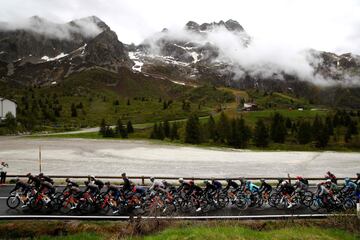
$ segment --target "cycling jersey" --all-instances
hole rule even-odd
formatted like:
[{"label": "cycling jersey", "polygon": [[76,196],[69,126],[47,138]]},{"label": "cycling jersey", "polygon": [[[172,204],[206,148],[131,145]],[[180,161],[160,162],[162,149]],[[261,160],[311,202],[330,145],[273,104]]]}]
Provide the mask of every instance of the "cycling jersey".
[{"label": "cycling jersey", "polygon": [[120,191],[118,187],[114,185],[110,185],[107,187],[107,191],[106,194],[111,193],[115,199],[119,199],[118,198],[120,195]]},{"label": "cycling jersey", "polygon": [[222,188],[222,183],[216,180],[213,180],[212,183],[216,188],[217,190],[221,190]]},{"label": "cycling jersey", "polygon": [[260,187],[259,191],[262,192],[271,192],[272,190],[272,186],[265,182],[263,182]]},{"label": "cycling jersey", "polygon": [[122,187],[123,191],[127,192],[125,191],[131,191],[132,189],[131,183],[129,179],[127,178],[123,178],[124,183],[123,185],[123,189]]},{"label": "cycling jersey", "polygon": [[251,192],[254,193],[259,191],[259,187],[251,182],[249,182],[246,184],[246,188]]},{"label": "cycling jersey", "polygon": [[99,190],[101,190],[102,189],[104,185],[103,181],[96,179],[93,183],[98,186]]},{"label": "cycling jersey", "polygon": [[233,188],[235,190],[239,188],[239,186],[235,181],[231,180],[229,180],[227,185],[225,189],[228,190],[231,188]]},{"label": "cycling jersey", "polygon": [[16,182],[16,184],[13,190],[10,191],[10,194],[20,189],[24,194],[27,194],[30,189],[31,189],[31,185],[27,183],[21,181],[17,181],[19,182]]},{"label": "cycling jersey", "polygon": [[206,182],[206,188],[205,186],[204,192],[209,193],[217,191],[216,185],[215,187],[213,184],[212,184],[208,182],[207,184]]},{"label": "cycling jersey", "polygon": [[41,185],[41,180],[36,176],[30,175],[28,179],[28,184],[32,184],[36,187],[35,188],[39,189]]}]

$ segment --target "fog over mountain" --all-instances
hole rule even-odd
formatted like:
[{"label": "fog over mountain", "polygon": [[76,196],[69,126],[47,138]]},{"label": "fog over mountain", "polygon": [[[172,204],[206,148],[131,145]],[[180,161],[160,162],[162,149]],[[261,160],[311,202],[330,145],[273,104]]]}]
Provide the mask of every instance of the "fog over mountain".
[{"label": "fog over mountain", "polygon": [[[221,21],[217,23],[207,23],[199,24],[193,21],[188,22],[187,26],[180,28],[173,28],[165,29],[161,32],[155,34],[144,40],[143,44],[151,47],[147,50],[154,55],[167,55],[172,56],[175,54],[169,53],[169,44],[173,44],[176,47],[189,50],[193,49],[198,54],[197,61],[206,60],[213,64],[219,63],[226,64],[225,70],[234,72],[232,79],[236,81],[245,77],[250,76],[257,79],[271,79],[284,80],[286,75],[294,76],[300,80],[310,82],[322,86],[330,86],[340,84],[344,86],[356,86],[360,85],[360,79],[357,71],[346,71],[337,64],[328,69],[332,74],[323,74],[323,72],[319,71],[319,67],[324,65],[324,60],[322,56],[322,52],[312,49],[307,49],[300,46],[288,44],[281,45],[276,42],[269,42],[265,39],[251,37],[237,21],[230,20],[226,22]],[[211,46],[216,53],[210,58],[204,56],[200,50],[205,46]],[[229,28],[226,24],[229,22],[236,23],[237,29],[235,30]],[[342,81],[336,81],[339,79],[334,79],[334,75],[342,75]],[[354,60],[359,62],[360,58],[354,55],[351,55]],[[335,63],[340,57],[333,55]],[[211,28],[206,28],[206,26],[211,26]],[[195,53],[190,51],[190,55]],[[183,54],[180,58],[185,58]]]},{"label": "fog over mountain", "polygon": [[50,38],[63,39],[70,39],[74,36],[72,35],[77,33],[82,35],[86,37],[93,37],[99,34],[102,30],[97,24],[101,20],[96,17],[88,17],[71,21],[71,22],[61,24],[53,22],[41,17],[37,16],[33,16],[29,18],[20,19],[16,21],[6,22],[0,22],[0,31],[9,31],[24,30],[44,35]]}]

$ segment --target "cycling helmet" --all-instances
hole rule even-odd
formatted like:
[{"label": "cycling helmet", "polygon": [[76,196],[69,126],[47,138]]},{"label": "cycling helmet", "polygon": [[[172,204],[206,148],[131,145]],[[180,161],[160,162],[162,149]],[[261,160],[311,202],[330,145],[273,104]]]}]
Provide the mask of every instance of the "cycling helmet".
[{"label": "cycling helmet", "polygon": [[327,183],[331,183],[331,179],[327,179],[326,182]]},{"label": "cycling helmet", "polygon": [[121,175],[122,177],[126,177],[126,173],[122,173]]},{"label": "cycling helmet", "polygon": [[295,178],[299,180],[302,179],[304,178],[301,176],[298,176]]},{"label": "cycling helmet", "polygon": [[265,182],[265,179],[260,179],[260,182],[263,183]]},{"label": "cycling helmet", "polygon": [[282,178],[279,178],[278,181],[280,183],[284,181]]},{"label": "cycling helmet", "polygon": [[105,185],[110,185],[110,181],[106,181],[108,182],[105,182]]},{"label": "cycling helmet", "polygon": [[347,178],[344,178],[345,183],[348,183],[350,181],[349,177],[345,177]]},{"label": "cycling helmet", "polygon": [[67,178],[66,177],[65,182],[69,183],[67,182],[70,182],[70,180],[71,179]]},{"label": "cycling helmet", "polygon": [[182,182],[183,184],[184,180],[183,178],[179,178],[178,180],[181,184]]},{"label": "cycling helmet", "polygon": [[20,181],[19,177],[16,177],[15,180],[16,183]]},{"label": "cycling helmet", "polygon": [[194,183],[193,179],[192,181],[191,179],[189,182],[190,185],[193,185]]},{"label": "cycling helmet", "polygon": [[150,177],[150,181],[153,182],[155,181],[155,178],[154,177]]},{"label": "cycling helmet", "polygon": [[29,177],[33,175],[31,173],[27,173],[26,176],[27,177]]},{"label": "cycling helmet", "polygon": [[208,184],[210,182],[208,180],[204,180],[204,184]]},{"label": "cycling helmet", "polygon": [[229,178],[224,179],[227,181],[225,182],[230,182],[232,180]]},{"label": "cycling helmet", "polygon": [[355,174],[358,176],[356,177],[360,177],[360,173]]},{"label": "cycling helmet", "polygon": [[39,175],[37,176],[42,177],[45,175],[42,173],[43,172],[39,173]]},{"label": "cycling helmet", "polygon": [[162,182],[165,186],[166,185],[169,183],[165,180],[162,180]]},{"label": "cycling helmet", "polygon": [[93,175],[89,175],[90,180],[91,179],[95,179],[95,176]]}]

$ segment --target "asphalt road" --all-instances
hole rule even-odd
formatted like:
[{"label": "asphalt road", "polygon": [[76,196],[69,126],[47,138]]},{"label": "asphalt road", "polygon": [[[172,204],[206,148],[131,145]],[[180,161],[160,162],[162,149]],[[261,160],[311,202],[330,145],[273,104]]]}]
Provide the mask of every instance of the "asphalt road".
[{"label": "asphalt road", "polygon": [[[223,209],[210,211],[201,215],[208,216],[246,216],[250,215],[254,216],[259,215],[280,215],[303,214],[312,214],[315,213],[306,208],[291,209],[287,209],[283,210],[267,207],[261,208],[251,208],[244,210],[240,210],[234,206],[230,206]],[[23,215],[39,215],[38,212],[32,212],[25,208],[26,209],[17,208],[19,209],[9,209],[6,204],[6,200],[9,195],[9,193],[13,187],[8,185],[2,185],[0,188],[0,216],[7,216],[12,215],[10,216]],[[60,215],[60,213],[51,213],[54,215]],[[91,213],[92,216],[98,214]],[[57,190],[61,189],[61,187],[58,187]],[[47,214],[45,213],[40,213],[41,214]],[[112,215],[111,213],[108,214]]]}]

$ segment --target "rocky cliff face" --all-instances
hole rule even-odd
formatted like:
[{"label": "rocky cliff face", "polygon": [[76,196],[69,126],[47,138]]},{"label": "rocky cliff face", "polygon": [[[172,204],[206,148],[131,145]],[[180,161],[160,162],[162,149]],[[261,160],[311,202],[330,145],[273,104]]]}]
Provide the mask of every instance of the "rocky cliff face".
[{"label": "rocky cliff face", "polygon": [[75,20],[65,24],[60,24],[52,23],[44,19],[37,17],[30,18],[28,22],[20,27],[16,26],[12,26],[6,23],[0,23],[0,61],[7,64],[7,71],[2,69],[0,78],[11,80],[21,83],[32,84],[51,84],[60,81],[65,77],[69,76],[71,73],[94,67],[101,67],[115,72],[121,67],[131,67],[133,64],[129,58],[128,53],[121,42],[118,40],[117,36],[105,23],[95,16],[91,16],[86,18]]}]

